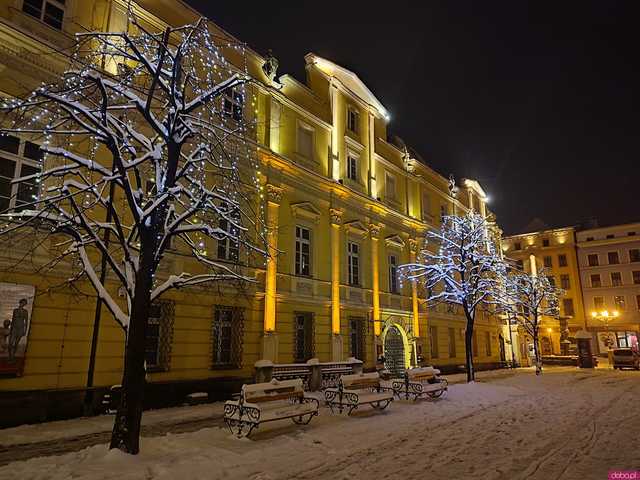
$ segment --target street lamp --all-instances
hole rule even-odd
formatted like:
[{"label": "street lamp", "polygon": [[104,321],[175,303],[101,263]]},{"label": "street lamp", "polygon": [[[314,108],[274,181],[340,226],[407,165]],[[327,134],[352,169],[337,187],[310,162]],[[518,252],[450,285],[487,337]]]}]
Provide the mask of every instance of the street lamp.
[{"label": "street lamp", "polygon": [[605,329],[607,335],[608,359],[610,367],[613,365],[613,356],[612,343],[610,339],[609,321],[618,317],[619,313],[616,309],[611,312],[607,310],[603,310],[599,312],[595,310],[591,312],[592,317],[604,323]]}]

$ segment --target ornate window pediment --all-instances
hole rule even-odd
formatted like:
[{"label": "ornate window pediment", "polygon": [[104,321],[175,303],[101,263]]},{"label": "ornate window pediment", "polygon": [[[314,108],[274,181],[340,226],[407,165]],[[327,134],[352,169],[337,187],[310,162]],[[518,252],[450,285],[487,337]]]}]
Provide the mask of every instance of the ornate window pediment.
[{"label": "ornate window pediment", "polygon": [[299,218],[309,220],[315,223],[318,223],[321,215],[321,211],[310,202],[300,202],[291,205],[292,214],[295,218]]},{"label": "ornate window pediment", "polygon": [[367,235],[369,230],[365,224],[358,220],[354,220],[352,221],[346,222],[343,224],[347,232],[364,237],[366,235]]},{"label": "ornate window pediment", "polygon": [[399,235],[395,234],[394,235],[386,236],[385,241],[386,246],[391,247],[395,247],[401,249],[405,248],[405,242]]}]

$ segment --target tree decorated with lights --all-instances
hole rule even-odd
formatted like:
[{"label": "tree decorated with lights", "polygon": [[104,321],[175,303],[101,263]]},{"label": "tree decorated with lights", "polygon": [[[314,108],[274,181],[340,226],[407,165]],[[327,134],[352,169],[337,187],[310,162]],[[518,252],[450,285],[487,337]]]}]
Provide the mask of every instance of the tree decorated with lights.
[{"label": "tree decorated with lights", "polygon": [[[2,235],[10,236],[26,229],[50,235],[61,253],[59,260],[69,257],[78,268],[73,280],[86,279],[125,332],[126,342],[121,402],[116,414],[110,447],[138,454],[145,372],[145,338],[150,305],[169,289],[191,287],[211,282],[253,281],[248,268],[255,257],[263,262],[266,254],[255,150],[247,135],[251,124],[244,119],[250,104],[246,67],[234,67],[244,59],[244,48],[210,33],[206,20],[158,32],[148,31],[131,13],[127,32],[78,33],[70,66],[57,82],[41,86],[25,98],[5,102],[2,133],[26,136],[42,145],[44,156],[41,172],[15,181],[39,187],[32,200],[3,215]],[[189,258],[181,263],[192,270],[174,274],[165,256],[169,249]],[[222,244],[228,247],[224,262],[209,253]],[[224,54],[242,60],[230,64]]]},{"label": "tree decorated with lights", "polygon": [[421,251],[415,263],[406,264],[400,267],[403,276],[409,279],[415,279],[425,287],[427,304],[434,305],[441,303],[458,304],[462,309],[466,318],[465,343],[465,363],[468,382],[475,380],[472,345],[474,324],[478,311],[492,303],[497,285],[498,273],[502,260],[496,248],[492,233],[492,226],[483,216],[473,213],[461,216],[444,216],[439,230],[429,231],[426,237],[425,247]]},{"label": "tree decorated with lights", "polygon": [[553,285],[544,267],[538,271],[534,268],[530,273],[505,265],[502,276],[502,285],[501,294],[498,298],[498,304],[501,310],[509,315],[509,318],[514,318],[533,340],[534,352],[536,363],[536,375],[540,375],[542,371],[542,359],[539,341],[539,332],[542,319],[546,316],[557,318],[559,314],[559,299],[564,292]]}]

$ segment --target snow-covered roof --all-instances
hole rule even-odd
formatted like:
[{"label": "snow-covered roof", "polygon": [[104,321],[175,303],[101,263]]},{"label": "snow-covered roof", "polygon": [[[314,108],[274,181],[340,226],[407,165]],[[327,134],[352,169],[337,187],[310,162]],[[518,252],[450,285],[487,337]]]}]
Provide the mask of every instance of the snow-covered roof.
[{"label": "snow-covered roof", "polygon": [[313,64],[324,73],[339,80],[343,85],[347,89],[360,98],[375,108],[381,116],[388,120],[390,115],[387,110],[355,73],[331,61],[318,56],[312,53],[305,55],[306,65]]}]

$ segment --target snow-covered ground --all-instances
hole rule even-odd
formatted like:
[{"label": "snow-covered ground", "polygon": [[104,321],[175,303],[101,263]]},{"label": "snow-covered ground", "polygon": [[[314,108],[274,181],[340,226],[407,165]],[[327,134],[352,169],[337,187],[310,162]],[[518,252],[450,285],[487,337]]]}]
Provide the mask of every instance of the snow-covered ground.
[{"label": "snow-covered ground", "polygon": [[[453,384],[446,399],[434,402],[413,402],[396,401],[383,413],[365,410],[350,417],[331,415],[326,409],[306,427],[298,427],[287,421],[273,423],[260,428],[250,439],[237,440],[221,428],[206,428],[195,432],[142,439],[142,453],[134,458],[100,445],[56,457],[37,458],[0,467],[0,479],[215,479],[354,479],[393,478],[572,479],[606,479],[608,469],[640,469],[640,372],[589,371],[558,367],[547,369],[542,377],[536,378],[530,370],[521,370],[512,375],[487,376],[476,384]],[[28,432],[37,435],[38,425]]]}]

